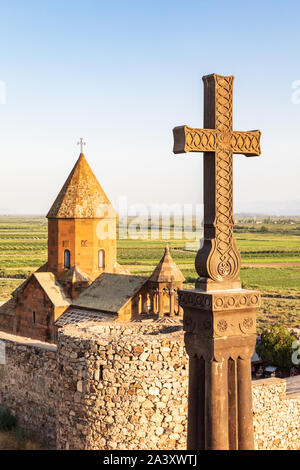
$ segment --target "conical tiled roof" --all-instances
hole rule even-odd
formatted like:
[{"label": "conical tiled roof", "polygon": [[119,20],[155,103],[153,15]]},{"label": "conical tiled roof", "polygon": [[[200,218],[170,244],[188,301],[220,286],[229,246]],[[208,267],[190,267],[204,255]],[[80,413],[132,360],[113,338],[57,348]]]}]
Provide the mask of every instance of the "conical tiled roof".
[{"label": "conical tiled roof", "polygon": [[169,246],[167,245],[163,256],[148,281],[157,282],[184,282],[185,279],[182,273],[172,258],[170,254]]},{"label": "conical tiled roof", "polygon": [[66,181],[51,208],[47,215],[47,218],[91,218],[114,217],[117,215],[104,191],[98,181],[87,162],[83,153],[81,153],[69,176]]}]

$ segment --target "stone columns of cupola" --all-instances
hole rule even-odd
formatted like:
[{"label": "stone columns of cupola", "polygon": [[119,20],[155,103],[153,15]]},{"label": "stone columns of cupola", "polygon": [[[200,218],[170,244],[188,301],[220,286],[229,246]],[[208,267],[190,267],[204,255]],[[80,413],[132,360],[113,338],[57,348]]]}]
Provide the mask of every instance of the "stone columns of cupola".
[{"label": "stone columns of cupola", "polygon": [[158,297],[158,317],[161,318],[164,316],[164,293],[163,289],[158,289],[157,295]]},{"label": "stone columns of cupola", "polygon": [[159,318],[162,318],[166,316],[173,317],[183,315],[183,311],[181,307],[180,307],[176,298],[177,297],[177,293],[182,286],[182,283],[176,283],[173,287],[172,283],[168,284],[167,283],[161,284],[149,283],[150,309],[152,314],[158,315]]},{"label": "stone columns of cupola", "polygon": [[170,298],[170,317],[174,317],[175,315],[175,300],[176,290],[174,288],[170,288],[169,292]]}]

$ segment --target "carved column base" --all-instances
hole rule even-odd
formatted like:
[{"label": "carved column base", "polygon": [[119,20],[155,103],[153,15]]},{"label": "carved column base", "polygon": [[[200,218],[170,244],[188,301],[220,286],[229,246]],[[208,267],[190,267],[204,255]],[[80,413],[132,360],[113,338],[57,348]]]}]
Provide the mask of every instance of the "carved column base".
[{"label": "carved column base", "polygon": [[220,291],[241,289],[241,282],[239,278],[235,280],[218,282],[208,278],[201,277],[196,280],[195,286],[197,290],[198,289],[205,292],[211,292]]},{"label": "carved column base", "polygon": [[199,450],[208,449],[219,450],[254,449],[251,383],[251,357],[254,351],[256,340],[256,312],[260,304],[260,292],[241,289],[236,289],[206,292],[196,289],[179,291],[179,302],[185,311],[183,319],[185,335],[185,345],[190,358],[189,381],[188,442],[188,450]]}]

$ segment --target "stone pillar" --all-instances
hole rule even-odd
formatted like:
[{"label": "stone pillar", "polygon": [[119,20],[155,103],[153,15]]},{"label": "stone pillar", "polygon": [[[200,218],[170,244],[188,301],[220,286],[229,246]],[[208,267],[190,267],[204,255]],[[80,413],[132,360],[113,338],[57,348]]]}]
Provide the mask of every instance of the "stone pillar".
[{"label": "stone pillar", "polygon": [[157,293],[156,289],[152,289],[150,292],[150,302],[151,306],[150,309],[151,313],[156,314],[157,314]]},{"label": "stone pillar", "polygon": [[[188,428],[187,445],[188,449],[205,449],[205,415],[204,413],[205,409],[204,405],[205,399],[205,362],[203,358],[194,357],[190,357],[189,364],[189,379],[188,412]],[[198,406],[196,410],[194,408],[194,403],[198,403]]]},{"label": "stone pillar", "polygon": [[183,315],[183,309],[178,303],[178,315],[182,317]]},{"label": "stone pillar", "polygon": [[238,450],[237,421],[238,417],[237,410],[238,405],[237,400],[237,372],[236,361],[230,358],[229,357],[228,364],[228,408],[229,416],[228,414],[229,440],[229,448],[232,450]]},{"label": "stone pillar", "polygon": [[185,345],[190,359],[189,384],[188,450],[228,450],[245,449],[250,450],[254,448],[252,409],[251,378],[251,357],[253,353],[256,341],[256,312],[260,302],[260,296],[258,292],[242,289],[207,292],[195,289],[179,291],[179,303],[184,309],[184,317]]},{"label": "stone pillar", "polygon": [[241,450],[254,449],[253,422],[252,400],[251,377],[251,357],[237,358],[237,373],[238,381],[237,379],[238,391],[238,449]]},{"label": "stone pillar", "polygon": [[228,395],[223,391],[228,389],[227,364],[226,358],[219,362],[214,359],[205,363],[205,431],[205,449],[210,450],[224,450],[228,449],[228,425],[226,426],[228,422]]},{"label": "stone pillar", "polygon": [[142,313],[144,313],[149,314],[148,303],[148,294],[146,290],[144,293],[143,291],[142,298]]},{"label": "stone pillar", "polygon": [[174,317],[175,313],[175,290],[171,288],[170,289],[170,317]]},{"label": "stone pillar", "polygon": [[163,300],[164,292],[162,290],[158,290],[158,314],[159,318],[163,318],[164,317]]}]

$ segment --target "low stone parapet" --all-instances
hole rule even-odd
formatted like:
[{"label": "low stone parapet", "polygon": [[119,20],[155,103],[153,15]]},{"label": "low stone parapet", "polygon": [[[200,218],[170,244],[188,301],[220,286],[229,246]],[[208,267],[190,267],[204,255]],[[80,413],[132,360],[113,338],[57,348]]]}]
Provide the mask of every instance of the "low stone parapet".
[{"label": "low stone parapet", "polygon": [[57,400],[57,378],[58,374],[57,363],[57,347],[40,341],[14,336],[0,331],[1,352],[0,377],[0,404],[7,406],[17,418],[19,426],[44,440],[48,448],[55,448],[56,442]]},{"label": "low stone parapet", "polygon": [[[65,327],[60,333],[57,346],[0,332],[0,339],[5,345],[5,364],[0,365],[0,403],[7,405],[18,418],[21,426],[41,436],[50,448],[67,449],[124,450],[129,449],[186,449],[188,373],[188,360],[184,346],[181,322],[150,322],[113,323],[105,321],[101,324],[89,322]],[[255,445],[256,449],[300,449],[300,383],[298,378],[282,379],[272,378],[252,381]]]},{"label": "low stone parapet", "polygon": [[187,387],[188,362],[184,346],[181,324],[164,325],[158,322],[138,323],[119,323],[89,324],[79,327],[67,326],[59,336],[59,366],[61,371],[59,409],[59,418],[57,436],[59,449],[184,449],[186,445]]},{"label": "low stone parapet", "polygon": [[300,428],[299,424],[300,416],[300,395],[298,386],[291,394],[289,391],[293,382],[293,378],[283,379],[273,378],[252,381],[253,397],[254,429],[256,449],[264,450],[271,449],[277,449],[300,450]]}]

